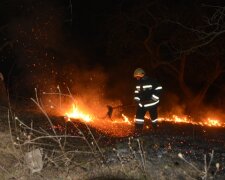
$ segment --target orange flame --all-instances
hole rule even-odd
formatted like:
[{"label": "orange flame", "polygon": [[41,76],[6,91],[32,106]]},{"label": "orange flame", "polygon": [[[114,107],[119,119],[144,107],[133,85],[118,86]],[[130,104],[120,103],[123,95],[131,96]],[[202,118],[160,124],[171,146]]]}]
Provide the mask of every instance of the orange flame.
[{"label": "orange flame", "polygon": [[185,116],[180,117],[176,115],[172,115],[172,117],[170,118],[163,118],[165,117],[159,118],[159,121],[163,121],[175,123],[186,123],[190,124],[203,126],[216,127],[225,127],[225,123],[221,122],[221,120],[217,119],[207,118],[207,120],[203,119],[200,121],[199,122],[193,121],[191,117]]},{"label": "orange flame", "polygon": [[70,113],[65,113],[65,115],[68,119],[70,122],[71,118],[76,119],[81,119],[86,122],[88,122],[93,121],[93,117],[91,116],[86,113],[84,113],[81,111],[73,104],[72,106],[72,110],[70,110]]},{"label": "orange flame", "polygon": [[204,120],[204,125],[210,126],[213,127],[225,127],[225,124],[220,122],[219,120],[208,118],[205,122]]},{"label": "orange flame", "polygon": [[122,137],[127,136],[132,133],[132,124],[127,117],[123,114],[122,113],[122,117],[118,117],[111,119],[108,117],[107,116],[102,118],[92,115],[90,115],[79,108],[75,107],[74,103],[72,109],[65,113],[65,116],[68,121],[73,121],[78,120],[96,128],[106,133],[106,134],[110,134],[112,136]]},{"label": "orange flame", "polygon": [[[104,132],[113,136],[115,136],[122,137],[127,136],[133,132],[134,124],[134,119],[131,120],[130,121],[128,117],[123,114],[122,113],[122,117],[116,117],[112,119],[108,118],[109,117],[100,118],[96,116],[90,114],[84,111],[77,107],[73,104],[72,108],[68,112],[64,113],[67,118],[68,121],[71,121],[78,120],[82,122],[87,123],[91,126],[103,131]],[[225,127],[225,123],[217,119],[208,118],[198,122],[194,121],[191,117],[185,116],[181,116],[173,115],[170,117],[161,117],[157,120],[160,122],[164,122],[179,123],[183,123],[196,125],[214,127]],[[145,117],[146,119],[150,119],[149,117]],[[147,129],[151,128],[148,125]]]}]

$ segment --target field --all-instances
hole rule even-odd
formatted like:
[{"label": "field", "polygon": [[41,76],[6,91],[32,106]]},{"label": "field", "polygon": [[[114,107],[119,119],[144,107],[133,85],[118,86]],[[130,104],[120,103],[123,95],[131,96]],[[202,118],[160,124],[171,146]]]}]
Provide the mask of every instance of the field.
[{"label": "field", "polygon": [[225,128],[216,128],[186,124],[176,124],[165,122],[160,122],[157,131],[149,130],[139,137],[134,137],[131,135],[124,137],[112,137],[96,129],[78,121],[70,122],[66,122],[63,117],[51,116],[46,116],[41,113],[28,112],[24,111],[20,112],[16,115],[7,111],[2,108],[0,120],[0,134],[1,138],[0,147],[0,176],[4,179],[91,179],[181,179],[225,179]]}]

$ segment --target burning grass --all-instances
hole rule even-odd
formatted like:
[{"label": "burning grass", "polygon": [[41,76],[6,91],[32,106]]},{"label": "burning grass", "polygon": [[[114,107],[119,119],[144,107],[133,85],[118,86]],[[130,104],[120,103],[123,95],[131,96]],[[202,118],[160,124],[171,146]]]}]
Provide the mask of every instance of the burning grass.
[{"label": "burning grass", "polygon": [[[216,137],[213,137],[213,141],[205,140],[198,143],[198,149],[195,144],[197,138],[202,138],[196,133],[194,137],[189,128],[193,128],[192,126],[212,128],[206,124],[195,124],[187,118],[175,116],[167,119],[159,118],[160,128],[158,134],[151,133],[139,138],[132,138],[133,124],[133,119],[128,117],[120,112],[116,112],[111,119],[106,116],[106,108],[103,112],[97,111],[98,107],[92,108],[77,100],[64,106],[63,98],[63,94],[59,93],[61,104],[55,109],[46,110],[45,106],[39,98],[32,99],[40,110],[42,115],[40,118],[34,117],[27,121],[28,115],[22,117],[12,114],[8,114],[8,119],[10,132],[11,150],[16,158],[13,158],[12,165],[19,164],[18,172],[10,168],[5,167],[0,163],[0,167],[3,171],[0,177],[11,178],[25,177],[29,179],[39,178],[54,179],[58,178],[67,179],[91,179],[96,178],[135,179],[164,179],[169,177],[170,179],[203,178],[225,177],[221,172],[224,165],[224,160],[220,150],[221,144]],[[24,159],[29,153],[40,152],[38,157],[41,157],[41,166],[35,167],[26,160]],[[211,153],[211,147],[215,148],[214,155],[215,161],[210,159],[209,163],[203,159],[203,167],[200,156],[210,150]],[[183,158],[179,160],[178,153],[181,153]],[[214,120],[215,127],[221,127]],[[188,131],[187,135],[182,134],[186,130]],[[216,164],[222,161],[220,167]],[[202,130],[196,128],[197,133]],[[205,161],[207,165],[205,170],[204,167]],[[211,174],[211,169],[216,172]],[[198,170],[192,168],[194,165]],[[109,140],[115,138],[113,142]],[[43,127],[40,122],[44,123]],[[50,103],[54,102],[51,99]],[[103,143],[109,141],[110,143]]]},{"label": "burning grass", "polygon": [[172,115],[172,117],[171,118],[165,117],[163,117],[159,118],[159,121],[164,121],[174,123],[184,123],[188,124],[204,126],[213,127],[225,127],[225,123],[218,119],[213,119],[209,117],[208,118],[206,117],[207,118],[202,118],[202,120],[198,121],[193,120],[191,117],[185,116],[180,116],[180,117],[176,115]]},{"label": "burning grass", "polygon": [[90,126],[97,129],[106,134],[109,136],[120,137],[126,137],[133,134],[133,123],[131,123],[125,115],[112,119],[106,116],[101,118],[93,115],[90,115],[81,111],[73,105],[73,107],[72,111],[69,112],[71,113],[65,113],[65,120],[70,121],[79,121],[89,125]]},{"label": "burning grass", "polygon": [[[107,105],[111,105],[116,106],[121,105],[121,102],[117,100],[118,101],[105,100],[100,94],[97,90],[92,90],[97,93],[91,93],[74,97],[68,88],[67,94],[62,93],[59,87],[57,87],[58,92],[50,93],[44,92],[42,97],[43,107],[50,115],[65,117],[63,121],[78,122],[83,123],[102,132],[104,134],[114,137],[125,137],[132,136],[134,129],[134,117],[129,117],[125,114],[124,114],[120,108],[115,110],[112,117],[107,116]],[[162,123],[165,122],[169,122],[175,124],[189,124],[198,126],[217,127],[225,127],[225,123],[223,122],[221,118],[215,117],[215,115],[206,114],[202,117],[197,120],[189,116],[184,115],[181,113],[178,114],[174,113],[171,113],[160,116],[158,120]],[[145,116],[147,124],[146,128],[151,130],[150,120],[149,116]]]},{"label": "burning grass", "polygon": [[[97,116],[92,112],[87,112],[84,110],[80,109],[78,105],[76,107],[73,103],[73,108],[62,114],[66,115],[65,116],[65,120],[70,121],[79,121],[87,124],[97,129],[110,136],[120,137],[124,137],[131,136],[134,131],[134,119],[130,118],[123,114],[122,113],[118,114],[118,113],[112,118],[107,117],[107,115],[101,118]],[[172,115],[167,115],[163,117],[163,116],[158,119],[159,122],[169,122],[175,124],[189,124],[198,126],[215,127],[225,127],[225,123],[218,119],[213,119],[209,117],[201,118],[202,119],[197,121],[190,117],[189,116],[181,115],[179,116],[174,114]],[[149,116],[145,116],[146,121],[150,122],[150,120]],[[151,128],[151,124],[146,126],[147,129]]]},{"label": "burning grass", "polygon": [[[65,113],[65,119],[68,121],[79,121],[87,124],[97,129],[110,136],[123,137],[131,136],[134,130],[134,119],[132,118],[128,118],[126,115],[122,114],[113,117],[112,119],[106,116],[102,118],[96,117],[98,116],[93,115],[93,113],[88,113],[79,109],[79,107],[75,107],[74,104],[72,110],[69,111]],[[205,118],[200,118],[202,119],[197,121],[190,117],[183,115],[180,116],[172,114],[174,115],[168,115],[164,117],[163,116],[158,119],[159,122],[169,122],[175,124],[189,124],[198,126],[215,127],[225,127],[225,123],[218,119],[213,119],[209,117]],[[150,122],[150,120],[149,116],[145,116],[146,121]],[[147,129],[151,128],[151,124],[146,126]]]},{"label": "burning grass", "polygon": [[[202,156],[202,151],[198,150],[194,150],[192,146],[186,144],[186,148],[179,148],[179,138],[175,138],[169,139],[169,135],[162,133],[158,135],[154,134],[140,138],[126,138],[122,140],[104,147],[96,136],[94,130],[87,127],[86,132],[82,131],[79,126],[74,126],[79,132],[78,136],[72,135],[68,132],[64,131],[60,133],[53,126],[51,130],[43,130],[31,124],[26,126],[19,117],[14,117],[10,123],[11,125],[18,124],[17,131],[13,130],[13,134],[7,136],[7,144],[11,144],[10,149],[4,157],[8,157],[12,160],[6,167],[0,162],[0,175],[6,179],[23,177],[29,179],[83,179],[159,179],[163,179],[167,178],[174,179],[200,178],[204,179],[209,178],[221,177],[221,169],[224,165],[223,163],[218,165],[218,151],[214,152],[211,156],[210,162],[206,161],[206,169],[204,169],[204,160]],[[31,159],[32,166],[28,161],[24,159],[29,154],[33,159],[37,160],[36,152],[40,152],[39,155],[41,157],[40,166],[32,160]],[[2,142],[0,147],[1,153],[3,146],[7,145]],[[200,159],[191,158],[194,153]],[[77,125],[77,123],[70,121],[71,125]],[[188,137],[182,139],[188,143]],[[16,168],[10,168],[16,165],[17,164]],[[188,148],[189,153],[185,153]],[[9,157],[9,153],[14,156]],[[182,156],[182,160],[178,159]],[[212,174],[212,171],[217,172]],[[214,160],[215,155],[216,161]]]}]

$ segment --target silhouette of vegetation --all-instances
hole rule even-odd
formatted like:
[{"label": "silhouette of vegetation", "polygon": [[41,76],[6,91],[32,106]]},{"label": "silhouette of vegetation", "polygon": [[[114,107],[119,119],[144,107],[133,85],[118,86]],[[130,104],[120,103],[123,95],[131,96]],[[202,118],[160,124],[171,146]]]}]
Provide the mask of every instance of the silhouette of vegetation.
[{"label": "silhouette of vegetation", "polygon": [[[155,0],[157,1],[132,1],[133,4],[129,2],[129,7],[125,1],[118,6],[117,12],[111,16],[109,23],[110,34],[107,49],[108,55],[121,59],[124,66],[132,61],[132,65],[127,67],[131,71],[137,66],[143,66],[150,72],[154,72],[156,76],[166,84],[172,92],[179,94],[180,98],[185,104],[187,113],[196,114],[199,108],[203,105],[209,94],[210,89],[213,88],[216,82],[224,75],[225,70],[224,55],[225,57],[224,45],[225,21],[224,17],[225,5],[207,5],[202,2],[191,2],[185,1],[181,4],[173,2]],[[214,91],[210,93],[215,93],[216,89]]]}]

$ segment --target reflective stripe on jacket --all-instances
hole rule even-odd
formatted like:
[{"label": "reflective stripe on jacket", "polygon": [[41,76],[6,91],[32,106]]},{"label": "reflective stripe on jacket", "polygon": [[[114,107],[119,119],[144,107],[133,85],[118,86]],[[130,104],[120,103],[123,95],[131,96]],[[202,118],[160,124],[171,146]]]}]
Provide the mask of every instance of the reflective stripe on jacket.
[{"label": "reflective stripe on jacket", "polygon": [[148,107],[157,105],[160,101],[160,94],[162,90],[162,86],[154,79],[152,79],[146,76],[145,75],[142,79],[138,80],[137,80],[134,92],[134,99],[137,103],[138,102],[139,107]]}]

